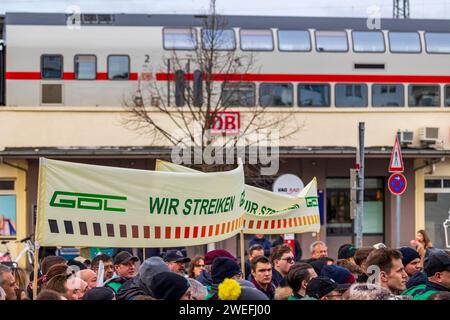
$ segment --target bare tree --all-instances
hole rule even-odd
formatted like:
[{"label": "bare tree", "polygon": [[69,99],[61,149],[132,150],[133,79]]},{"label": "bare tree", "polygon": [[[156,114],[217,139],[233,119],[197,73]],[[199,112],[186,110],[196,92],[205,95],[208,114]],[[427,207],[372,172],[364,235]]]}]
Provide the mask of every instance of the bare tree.
[{"label": "bare tree", "polygon": [[[173,50],[165,56],[159,70],[166,70],[165,74],[161,72],[159,78],[155,77],[150,81],[140,78],[137,91],[124,101],[126,113],[124,123],[128,128],[150,136],[155,141],[164,141],[169,145],[189,148],[196,147],[201,153],[210,146],[224,150],[228,148],[236,148],[243,141],[246,146],[270,142],[262,132],[276,129],[280,141],[296,133],[301,128],[290,111],[284,108],[280,110],[257,104],[254,85],[250,80],[249,75],[259,73],[257,53],[250,51],[239,51],[235,46],[234,32],[228,25],[226,17],[217,14],[215,0],[211,0],[209,14],[201,17],[201,27],[191,26],[185,36],[187,50]],[[217,134],[213,129],[218,116],[228,111],[240,111],[242,125],[238,135]],[[204,171],[211,171],[211,164],[199,166]],[[200,34],[200,43],[197,43],[197,34]],[[292,103],[289,97],[286,103]]]}]

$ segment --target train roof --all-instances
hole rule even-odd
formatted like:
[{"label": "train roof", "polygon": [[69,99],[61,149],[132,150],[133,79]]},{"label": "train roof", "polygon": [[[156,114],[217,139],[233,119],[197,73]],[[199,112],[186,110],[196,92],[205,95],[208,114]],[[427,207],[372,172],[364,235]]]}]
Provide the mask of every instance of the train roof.
[{"label": "train roof", "polygon": [[[368,18],[332,17],[303,17],[281,16],[249,16],[228,15],[224,16],[228,27],[254,28],[259,29],[265,28],[298,29],[337,30],[349,29],[356,30],[368,30],[367,24]],[[88,26],[96,25],[121,26],[155,26],[178,27],[186,27],[203,26],[206,15],[189,15],[159,14],[155,15],[147,14],[102,14],[90,13],[81,15],[81,24]],[[450,20],[424,19],[401,19],[381,18],[381,29],[393,31],[416,31],[420,30],[434,32],[450,32]],[[28,13],[13,12],[5,14],[5,25],[38,25],[57,26],[66,25],[67,20],[70,15],[63,13]]]}]

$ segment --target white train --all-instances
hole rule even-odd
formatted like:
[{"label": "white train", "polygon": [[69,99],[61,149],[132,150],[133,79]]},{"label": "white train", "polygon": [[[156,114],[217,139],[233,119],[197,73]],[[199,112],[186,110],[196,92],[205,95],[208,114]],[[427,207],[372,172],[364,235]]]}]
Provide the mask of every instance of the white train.
[{"label": "white train", "polygon": [[[369,30],[365,19],[351,18],[270,17],[227,16],[227,28],[222,32],[224,50],[255,51],[260,67],[258,72],[247,74],[244,83],[239,82],[240,104],[310,108],[340,108],[417,107],[444,108],[450,106],[450,20],[405,20],[381,19],[381,30]],[[6,13],[4,25],[4,45],[1,52],[4,60],[1,67],[0,103],[9,106],[122,106],[125,95],[136,89],[137,81],[145,75],[164,81],[175,78],[176,70],[162,68],[163,61],[174,49],[187,54],[197,45],[202,45],[202,27],[204,17],[187,15],[81,14],[80,25],[68,23],[70,17],[64,14]],[[178,86],[168,86],[170,91]]]}]

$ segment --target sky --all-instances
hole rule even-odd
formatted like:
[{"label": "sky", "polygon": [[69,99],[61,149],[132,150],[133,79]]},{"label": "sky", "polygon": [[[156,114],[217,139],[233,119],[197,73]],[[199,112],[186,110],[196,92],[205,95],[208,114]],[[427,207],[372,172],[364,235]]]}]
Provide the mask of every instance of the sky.
[{"label": "sky", "polygon": [[[368,17],[373,10],[379,10],[381,17],[388,18],[392,17],[393,5],[393,0],[269,0],[217,0],[217,11],[222,14],[249,15],[274,15],[297,16],[333,16],[356,17]],[[73,12],[73,6],[79,9],[81,13],[134,13],[163,14],[203,14],[208,12],[209,0],[0,0],[0,14],[7,12]],[[410,18],[445,19],[450,19],[450,0],[410,0]]]}]

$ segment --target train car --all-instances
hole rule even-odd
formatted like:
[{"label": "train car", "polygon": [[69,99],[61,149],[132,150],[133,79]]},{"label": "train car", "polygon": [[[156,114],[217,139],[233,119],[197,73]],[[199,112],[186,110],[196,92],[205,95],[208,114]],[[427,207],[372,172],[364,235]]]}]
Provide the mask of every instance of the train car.
[{"label": "train car", "polygon": [[[228,43],[223,49],[255,53],[259,71],[247,74],[238,91],[246,97],[244,104],[276,107],[327,108],[386,108],[407,107],[445,108],[450,104],[450,20],[406,20],[382,19],[380,29],[374,31],[364,18],[340,18],[227,16],[223,34]],[[202,43],[204,16],[181,15],[81,14],[77,25],[70,21],[71,16],[65,14],[7,13],[5,18],[4,43],[5,66],[2,70],[6,85],[1,87],[2,103],[8,106],[60,106],[121,107],[127,95],[135,91],[138,83],[146,73],[162,82],[172,79],[178,70],[166,67],[165,60],[175,51],[188,59],[192,58],[191,50]],[[191,74],[195,71],[180,70]],[[164,92],[169,96],[174,92]]]}]

